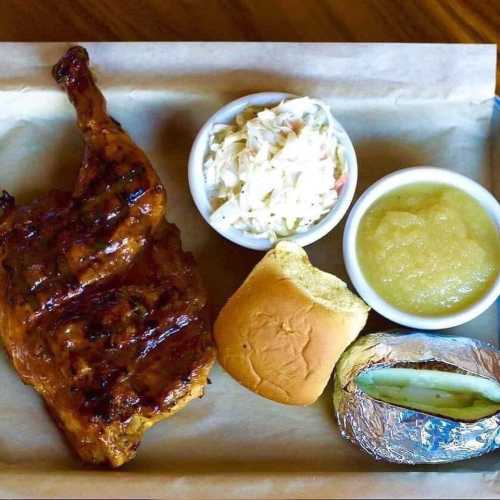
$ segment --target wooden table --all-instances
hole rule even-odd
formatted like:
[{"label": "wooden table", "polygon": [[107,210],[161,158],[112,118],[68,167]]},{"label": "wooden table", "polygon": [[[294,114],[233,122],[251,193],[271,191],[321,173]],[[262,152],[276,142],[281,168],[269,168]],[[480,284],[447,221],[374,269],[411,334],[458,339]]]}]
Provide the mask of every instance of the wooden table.
[{"label": "wooden table", "polygon": [[[260,41],[281,41],[424,42],[497,43],[500,39],[500,2],[496,0],[2,0],[0,8],[0,41],[69,41],[142,40]],[[500,90],[500,72],[497,73],[497,94]]]}]

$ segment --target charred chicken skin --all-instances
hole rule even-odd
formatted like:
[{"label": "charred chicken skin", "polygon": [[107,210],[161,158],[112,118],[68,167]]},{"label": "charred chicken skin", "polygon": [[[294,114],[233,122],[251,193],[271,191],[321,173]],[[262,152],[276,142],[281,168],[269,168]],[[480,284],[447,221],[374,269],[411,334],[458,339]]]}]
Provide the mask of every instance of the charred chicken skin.
[{"label": "charred chicken skin", "polygon": [[53,69],[54,78],[67,93],[77,112],[78,124],[85,143],[84,158],[73,193],[53,191],[25,206],[16,206],[13,198],[5,191],[0,197],[0,333],[6,350],[21,379],[42,395],[51,414],[77,453],[86,462],[119,466],[133,458],[144,432],[155,423],[169,416],[202,394],[214,356],[205,293],[192,256],[182,251],[178,229],[165,221],[166,203],[165,190],[143,151],[136,146],[120,125],[107,114],[104,97],[96,86],[89,69],[87,52],[82,47],[72,47]]}]

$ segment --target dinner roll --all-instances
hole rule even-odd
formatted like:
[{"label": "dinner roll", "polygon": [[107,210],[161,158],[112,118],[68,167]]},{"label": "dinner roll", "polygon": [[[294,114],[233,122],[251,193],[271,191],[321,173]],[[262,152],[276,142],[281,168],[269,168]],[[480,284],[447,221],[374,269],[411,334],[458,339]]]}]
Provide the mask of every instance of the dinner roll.
[{"label": "dinner roll", "polygon": [[283,241],[279,243],[258,263],[244,282],[223,307],[215,323],[214,334],[218,349],[220,363],[241,384],[260,395],[278,402],[294,405],[307,405],[316,401],[323,391],[341,354],[356,337],[366,323],[369,307],[348,289],[343,281],[332,275],[315,268],[310,262],[305,251],[295,243]]}]

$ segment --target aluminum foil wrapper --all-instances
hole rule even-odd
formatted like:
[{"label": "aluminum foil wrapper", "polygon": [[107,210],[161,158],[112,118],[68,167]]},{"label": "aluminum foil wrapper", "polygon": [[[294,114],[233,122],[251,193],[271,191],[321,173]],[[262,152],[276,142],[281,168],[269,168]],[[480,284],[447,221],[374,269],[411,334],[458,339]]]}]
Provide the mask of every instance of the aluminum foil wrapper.
[{"label": "aluminum foil wrapper", "polygon": [[355,382],[357,375],[370,368],[419,363],[439,364],[439,369],[452,369],[457,372],[476,375],[500,381],[500,352],[490,345],[468,338],[422,333],[375,333],[359,338],[343,355],[337,364],[335,372],[334,406],[342,436],[356,444],[377,459],[406,464],[437,463],[453,462],[478,456],[500,448],[500,413],[474,422],[463,422],[411,410],[373,399],[362,391]]}]

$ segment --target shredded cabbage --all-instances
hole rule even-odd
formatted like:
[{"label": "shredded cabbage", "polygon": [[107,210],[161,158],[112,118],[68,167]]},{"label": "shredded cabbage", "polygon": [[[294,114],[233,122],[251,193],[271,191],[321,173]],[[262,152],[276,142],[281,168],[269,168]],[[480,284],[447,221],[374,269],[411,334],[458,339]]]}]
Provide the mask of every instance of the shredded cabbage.
[{"label": "shredded cabbage", "polygon": [[282,102],[273,109],[250,107],[237,116],[235,123],[231,125],[214,125],[209,140],[209,152],[204,164],[205,181],[210,201],[214,210],[210,220],[216,226],[223,228],[233,227],[252,237],[268,239],[272,241],[305,231],[327,214],[336,202],[339,190],[346,180],[347,168],[343,148],[339,142],[329,107],[319,100],[303,97]]}]

